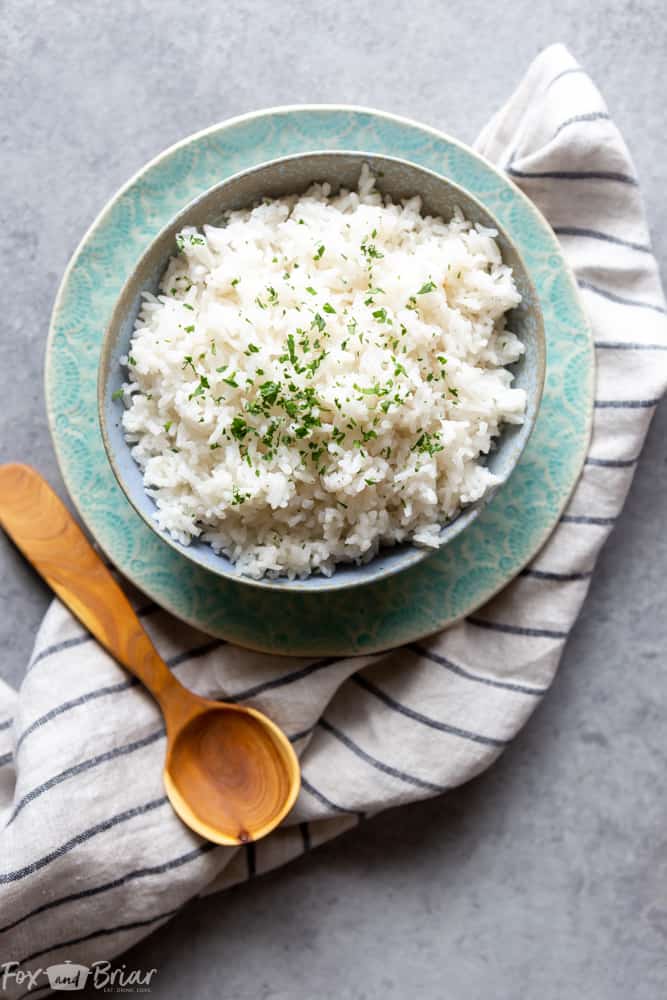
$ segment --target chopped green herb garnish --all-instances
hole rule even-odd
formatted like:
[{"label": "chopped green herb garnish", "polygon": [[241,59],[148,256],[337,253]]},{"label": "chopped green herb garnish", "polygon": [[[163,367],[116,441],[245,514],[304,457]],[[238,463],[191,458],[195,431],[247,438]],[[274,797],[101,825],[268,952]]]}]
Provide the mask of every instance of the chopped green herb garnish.
[{"label": "chopped green herb garnish", "polygon": [[322,307],[324,312],[329,313],[327,314],[332,314],[337,313],[335,309],[331,304],[327,302]]},{"label": "chopped green herb garnish", "polygon": [[200,379],[199,383],[195,390],[190,394],[189,399],[199,396],[203,395],[205,389],[208,389],[210,386],[207,377],[202,375]]},{"label": "chopped green herb garnish", "polygon": [[245,500],[251,498],[249,493],[242,494],[239,490],[237,486],[234,486],[232,492],[232,498],[231,505],[239,505],[245,502]]},{"label": "chopped green herb garnish", "polygon": [[123,397],[124,393],[124,389],[118,389],[112,393],[112,400],[117,400]]},{"label": "chopped green herb garnish", "polygon": [[317,293],[316,289],[311,286],[307,286],[306,289],[307,292],[312,295],[316,295]]},{"label": "chopped green herb garnish", "polygon": [[260,393],[264,402],[268,405],[272,405],[275,403],[280,391],[280,384],[273,381],[268,381],[259,386]]},{"label": "chopped green herb garnish", "polygon": [[[367,260],[376,259],[382,259],[385,255],[377,250],[376,246],[367,242],[365,239],[360,246],[361,251]],[[370,237],[373,238],[377,231],[374,230]]]},{"label": "chopped green herb garnish", "polygon": [[314,375],[317,370],[326,356],[326,352],[322,352],[317,358],[310,362],[305,366],[307,371],[309,372],[311,376]]},{"label": "chopped green herb garnish", "polygon": [[313,258],[314,261],[320,260],[323,255],[325,251],[325,246],[322,244],[320,244]]},{"label": "chopped green herb garnish", "polygon": [[440,437],[438,433],[433,433],[423,432],[411,449],[412,451],[416,450],[420,453],[428,453],[432,458],[434,454],[443,450],[444,446],[440,442]]},{"label": "chopped green herb garnish", "polygon": [[382,388],[379,383],[375,383],[372,387],[366,388],[362,387],[355,383],[353,386],[355,390],[363,395],[372,395],[383,396],[388,394],[388,390]]},{"label": "chopped green herb garnish", "polygon": [[435,290],[437,286],[433,281],[429,281],[422,286],[417,293],[419,295],[426,294]]},{"label": "chopped green herb garnish", "polygon": [[242,441],[251,429],[250,427],[242,417],[237,416],[233,418],[230,428],[232,434],[237,440]]},{"label": "chopped green herb garnish", "polygon": [[293,367],[297,368],[297,363],[295,347],[295,340],[293,334],[289,334],[287,338],[287,342],[289,355],[289,359]]}]

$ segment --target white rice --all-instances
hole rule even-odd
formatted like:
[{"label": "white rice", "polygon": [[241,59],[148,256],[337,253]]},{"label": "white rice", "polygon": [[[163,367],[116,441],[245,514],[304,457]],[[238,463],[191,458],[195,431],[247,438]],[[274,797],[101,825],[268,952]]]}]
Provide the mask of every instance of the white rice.
[{"label": "white rice", "polygon": [[490,450],[503,422],[522,423],[526,401],[506,367],[521,356],[524,346],[505,326],[505,313],[520,301],[510,268],[503,264],[493,230],[472,226],[459,211],[451,221],[421,216],[419,197],[396,206],[375,191],[373,177],[365,166],[356,192],[343,191],[331,198],[329,184],[314,185],[305,195],[267,201],[250,210],[231,213],[223,227],[185,228],[179,238],[181,252],[170,260],[158,297],[146,294],[127,359],[123,426],[134,457],[142,469],[146,491],[157,502],[157,524],[184,545],[200,537],[228,556],[245,575],[305,577],[315,571],[330,575],[338,562],[371,560],[380,545],[408,540],[435,547],[440,526],[497,482],[479,458]]}]

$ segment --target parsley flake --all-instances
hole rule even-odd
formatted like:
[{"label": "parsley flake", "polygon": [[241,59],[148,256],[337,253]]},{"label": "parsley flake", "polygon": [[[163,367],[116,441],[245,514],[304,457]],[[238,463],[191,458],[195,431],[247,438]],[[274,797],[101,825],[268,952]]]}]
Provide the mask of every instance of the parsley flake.
[{"label": "parsley flake", "polygon": [[189,398],[190,400],[196,397],[203,395],[205,389],[210,388],[209,383],[207,377],[202,375],[200,379],[199,383],[195,390],[190,394]]},{"label": "parsley flake", "polygon": [[273,381],[269,381],[262,383],[259,387],[260,393],[264,402],[268,405],[272,405],[275,403],[280,391],[280,384]]},{"label": "parsley flake", "polygon": [[238,505],[242,504],[251,497],[249,493],[242,494],[236,485],[234,486],[232,492],[232,498],[231,505]]},{"label": "parsley flake", "polygon": [[244,419],[239,416],[235,416],[232,421],[230,428],[232,434],[237,440],[242,441],[251,429]]}]

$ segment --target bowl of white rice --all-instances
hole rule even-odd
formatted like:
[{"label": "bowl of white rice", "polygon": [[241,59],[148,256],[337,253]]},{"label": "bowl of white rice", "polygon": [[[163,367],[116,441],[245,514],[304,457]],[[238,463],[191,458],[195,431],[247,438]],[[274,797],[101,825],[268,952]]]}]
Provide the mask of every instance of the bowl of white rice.
[{"label": "bowl of white rice", "polygon": [[545,377],[545,337],[537,293],[516,246],[484,205],[451,181],[406,161],[362,152],[306,153],[263,164],[218,184],[178,213],[150,244],[122,290],[105,335],[99,371],[99,417],[108,458],[124,494],[148,525],[186,558],[215,573],[258,587],[327,591],[367,583],[416,564],[465,530],[513,472],[533,428]]}]

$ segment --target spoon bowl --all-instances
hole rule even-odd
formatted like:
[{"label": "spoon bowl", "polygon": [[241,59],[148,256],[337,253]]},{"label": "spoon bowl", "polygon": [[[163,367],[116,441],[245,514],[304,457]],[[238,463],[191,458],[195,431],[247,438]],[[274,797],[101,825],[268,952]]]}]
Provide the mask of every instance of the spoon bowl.
[{"label": "spoon bowl", "polygon": [[297,764],[294,751],[282,732],[260,713],[253,710],[212,702],[197,706],[195,713],[169,741],[164,772],[165,788],[174,809],[185,823],[206,838],[220,843],[237,844],[259,839],[276,827],[292,807],[300,786],[289,778]]},{"label": "spoon bowl", "polygon": [[262,713],[247,706],[214,701],[194,694],[176,679],[155,649],[128,600],[61,500],[35,470],[19,463],[0,466],[0,525],[59,597],[112,656],[146,686],[161,708],[167,731],[167,750],[164,777],[166,792],[177,815],[198,834],[218,844],[237,845],[259,839],[272,831],[291,810],[300,789],[300,764],[286,734]]}]

